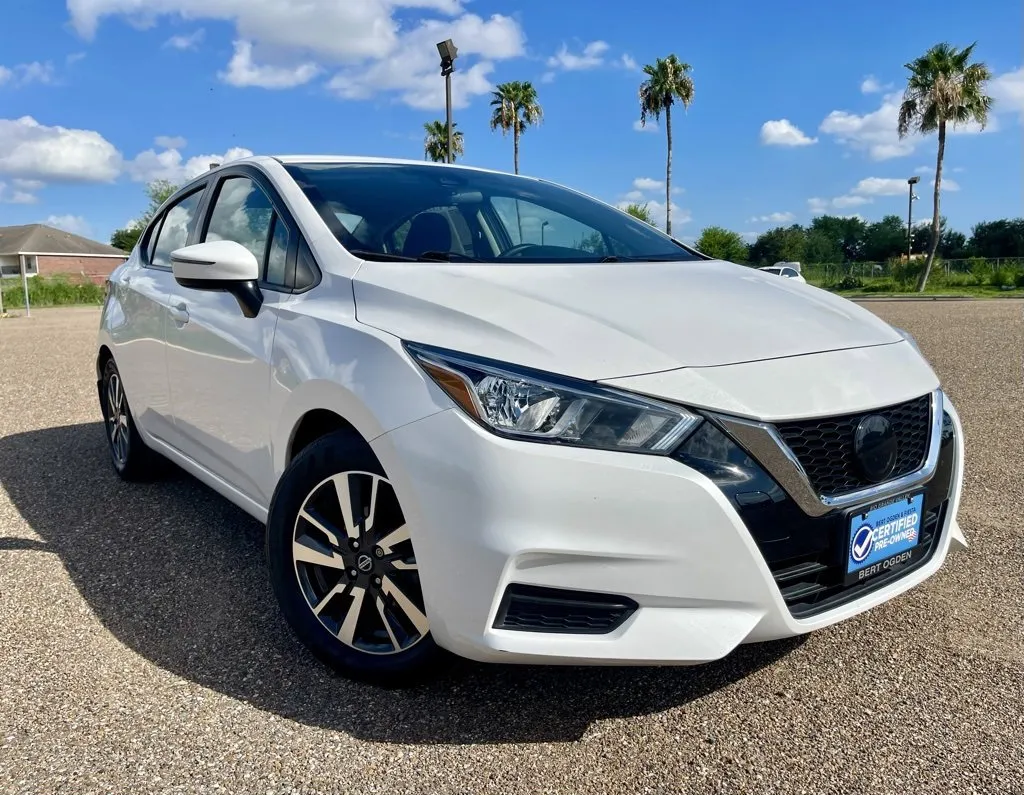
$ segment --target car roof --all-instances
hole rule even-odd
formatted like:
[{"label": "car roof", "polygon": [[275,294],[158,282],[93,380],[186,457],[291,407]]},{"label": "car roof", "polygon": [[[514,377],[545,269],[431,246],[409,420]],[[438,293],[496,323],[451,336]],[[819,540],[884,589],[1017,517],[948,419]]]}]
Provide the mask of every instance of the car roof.
[{"label": "car roof", "polygon": [[229,161],[219,164],[218,168],[224,168],[234,165],[247,162],[259,163],[274,160],[284,165],[342,165],[346,164],[367,165],[371,164],[398,165],[455,169],[523,177],[521,178],[544,181],[539,178],[525,175],[516,175],[503,171],[460,164],[451,164],[412,159],[354,155],[294,154],[280,154],[278,155],[256,155]]}]

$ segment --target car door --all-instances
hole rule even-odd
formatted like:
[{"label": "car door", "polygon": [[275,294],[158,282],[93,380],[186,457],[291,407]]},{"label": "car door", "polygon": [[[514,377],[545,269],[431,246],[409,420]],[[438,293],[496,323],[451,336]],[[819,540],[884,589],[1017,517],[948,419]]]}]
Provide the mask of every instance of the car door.
[{"label": "car door", "polygon": [[289,298],[288,274],[297,246],[297,230],[267,179],[252,167],[238,167],[219,175],[194,243],[228,239],[249,248],[261,265],[263,303],[255,317],[246,317],[232,293],[194,289],[175,284],[170,298],[167,328],[167,365],[173,416],[180,451],[263,507],[269,504],[273,484],[268,411],[271,351],[281,303]]},{"label": "car door", "polygon": [[112,287],[117,299],[109,303],[121,317],[112,317],[109,325],[115,360],[137,425],[149,436],[165,443],[173,443],[174,435],[165,346],[170,296],[175,285],[169,262],[170,251],[185,245],[195,227],[206,184],[191,185],[154,218],[142,236],[139,247]]}]

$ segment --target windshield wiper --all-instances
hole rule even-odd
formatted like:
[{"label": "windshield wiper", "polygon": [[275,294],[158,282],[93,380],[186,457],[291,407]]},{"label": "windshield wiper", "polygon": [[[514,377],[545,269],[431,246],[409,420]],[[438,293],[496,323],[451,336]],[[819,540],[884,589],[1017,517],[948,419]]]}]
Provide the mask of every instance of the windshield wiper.
[{"label": "windshield wiper", "polygon": [[477,262],[481,262],[482,260],[466,255],[455,252],[447,251],[428,251],[421,254],[417,259],[421,261],[439,261],[450,262],[454,261]]},{"label": "windshield wiper", "polygon": [[418,258],[404,256],[402,255],[384,252],[360,249],[348,249],[349,253],[365,260],[376,261],[393,261],[416,262]]}]

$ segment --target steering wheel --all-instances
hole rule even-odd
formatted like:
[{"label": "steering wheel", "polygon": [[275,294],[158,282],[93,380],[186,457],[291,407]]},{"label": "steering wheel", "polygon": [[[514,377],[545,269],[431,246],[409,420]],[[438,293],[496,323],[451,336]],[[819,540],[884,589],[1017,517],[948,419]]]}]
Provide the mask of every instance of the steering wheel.
[{"label": "steering wheel", "polygon": [[521,255],[526,251],[531,249],[540,248],[539,244],[529,243],[521,243],[514,246],[504,252],[500,255],[500,258],[513,257],[517,257]]}]

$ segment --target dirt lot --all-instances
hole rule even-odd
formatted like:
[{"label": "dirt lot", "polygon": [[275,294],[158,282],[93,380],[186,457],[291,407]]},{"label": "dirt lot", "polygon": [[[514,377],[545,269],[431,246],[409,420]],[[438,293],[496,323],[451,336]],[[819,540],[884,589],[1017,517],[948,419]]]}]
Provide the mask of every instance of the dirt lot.
[{"label": "dirt lot", "polygon": [[940,793],[1024,791],[1024,419],[1024,301],[960,303],[871,303],[871,310],[916,335],[962,414],[968,442],[968,471],[960,522],[972,546],[927,582],[894,602],[798,642],[743,648],[725,661],[695,669],[544,669],[460,664],[442,681],[417,691],[387,692],[332,677],[297,645],[279,617],[262,563],[261,527],[183,473],[149,486],[123,486],[107,464],[91,360],[98,316],[95,310],[52,310],[0,323],[0,789],[12,793],[172,792],[591,793],[685,792]]}]

